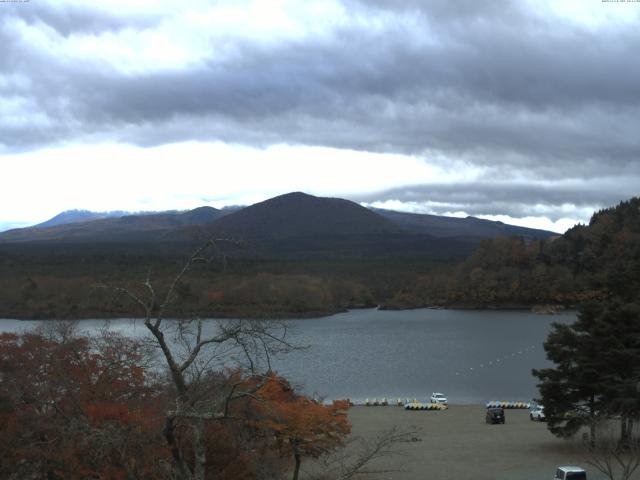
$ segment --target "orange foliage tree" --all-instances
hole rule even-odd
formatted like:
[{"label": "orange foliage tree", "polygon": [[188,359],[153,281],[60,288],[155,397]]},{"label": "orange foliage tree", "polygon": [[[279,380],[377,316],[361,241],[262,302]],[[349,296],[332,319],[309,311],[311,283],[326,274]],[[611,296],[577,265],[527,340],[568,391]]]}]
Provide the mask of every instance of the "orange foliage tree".
[{"label": "orange foliage tree", "polygon": [[[172,444],[166,438],[166,411],[175,401],[176,393],[166,379],[159,380],[151,375],[145,360],[146,353],[138,342],[113,333],[102,333],[98,338],[77,337],[55,338],[40,333],[14,334],[0,333],[0,478],[17,479],[77,480],[95,479],[133,480],[189,477],[174,475],[172,447],[178,447],[183,458],[195,458],[196,448],[206,448],[205,479],[228,479],[281,478],[290,458],[295,459],[294,478],[298,477],[302,457],[318,457],[339,448],[350,431],[345,402],[324,405],[295,392],[286,380],[274,374],[248,376],[241,370],[211,373],[199,379],[198,389],[191,392],[201,394],[207,406],[214,391],[228,400],[217,419],[204,424],[202,447],[194,435],[190,418],[176,418],[172,432],[175,438]],[[189,397],[195,408],[201,400]],[[253,393],[234,397],[236,391]],[[195,463],[189,462],[188,467],[195,470]]]},{"label": "orange foliage tree", "polygon": [[351,426],[347,418],[348,401],[335,401],[330,405],[323,404],[303,395],[296,393],[287,380],[272,373],[263,384],[258,393],[263,403],[255,402],[255,406],[262,414],[261,424],[274,433],[277,448],[281,455],[293,457],[294,461],[293,480],[298,479],[302,458],[306,456],[316,458],[342,447],[351,430]]},{"label": "orange foliage tree", "polygon": [[0,478],[67,479],[106,478],[115,479],[160,478],[157,466],[167,455],[161,441],[161,418],[158,413],[159,392],[151,386],[144,369],[140,366],[142,354],[136,342],[113,334],[105,334],[95,342],[83,337],[57,339],[34,333],[18,335],[0,334],[0,421],[4,427],[0,430]]}]

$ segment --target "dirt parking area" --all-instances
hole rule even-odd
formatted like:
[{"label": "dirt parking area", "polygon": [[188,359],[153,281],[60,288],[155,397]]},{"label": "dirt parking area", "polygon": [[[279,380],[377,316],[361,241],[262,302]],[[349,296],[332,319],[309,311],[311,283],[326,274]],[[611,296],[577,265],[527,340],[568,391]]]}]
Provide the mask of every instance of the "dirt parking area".
[{"label": "dirt parking area", "polygon": [[549,433],[545,423],[531,422],[528,410],[505,410],[506,423],[502,425],[489,425],[485,423],[485,408],[481,406],[452,406],[446,411],[407,411],[400,407],[352,407],[349,412],[349,418],[352,423],[354,436],[373,437],[380,431],[396,425],[400,427],[416,427],[416,441],[399,444],[398,455],[387,457],[373,466],[397,470],[374,477],[387,480],[416,480],[420,479],[441,480],[552,480],[557,465],[579,465],[587,470],[589,480],[599,480],[605,478],[591,466],[587,465],[579,448],[570,442],[559,439]]}]

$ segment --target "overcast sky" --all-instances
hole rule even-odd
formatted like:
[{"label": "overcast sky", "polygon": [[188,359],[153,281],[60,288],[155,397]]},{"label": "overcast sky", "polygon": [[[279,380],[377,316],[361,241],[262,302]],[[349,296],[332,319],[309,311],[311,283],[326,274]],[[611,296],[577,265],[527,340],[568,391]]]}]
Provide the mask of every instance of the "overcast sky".
[{"label": "overcast sky", "polygon": [[418,212],[462,216],[471,215],[562,232],[577,222],[587,222],[593,211],[640,194],[640,1],[352,0],[257,1],[145,0],[109,1],[35,0],[14,2],[1,0],[0,9],[0,229],[43,221],[66,209],[142,211],[247,204],[292,191],[347,198],[368,205]]}]

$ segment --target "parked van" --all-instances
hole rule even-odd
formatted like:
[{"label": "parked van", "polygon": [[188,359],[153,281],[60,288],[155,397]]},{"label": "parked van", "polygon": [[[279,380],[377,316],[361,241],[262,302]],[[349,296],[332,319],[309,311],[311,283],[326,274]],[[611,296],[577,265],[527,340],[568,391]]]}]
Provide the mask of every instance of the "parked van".
[{"label": "parked van", "polygon": [[574,466],[560,466],[557,470],[553,480],[587,480],[587,476],[585,470],[580,467]]}]

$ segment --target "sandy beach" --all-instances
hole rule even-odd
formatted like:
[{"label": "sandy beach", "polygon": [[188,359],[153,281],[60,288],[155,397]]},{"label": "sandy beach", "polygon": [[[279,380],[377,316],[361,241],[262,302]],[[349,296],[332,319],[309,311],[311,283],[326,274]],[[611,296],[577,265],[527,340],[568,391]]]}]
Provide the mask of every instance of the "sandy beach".
[{"label": "sandy beach", "polygon": [[529,419],[529,410],[505,410],[506,423],[502,425],[489,425],[485,423],[485,406],[453,406],[444,411],[407,411],[400,407],[370,407],[358,406],[350,408],[349,417],[353,427],[353,434],[365,437],[375,436],[376,432],[395,426],[416,428],[418,441],[402,443],[398,449],[399,455],[385,458],[375,466],[400,470],[374,477],[387,480],[414,480],[421,479],[444,480],[515,480],[552,479],[557,465],[579,465],[587,470],[589,480],[605,478],[586,463],[580,449],[570,442],[559,439],[548,432],[545,423],[533,422]]}]

